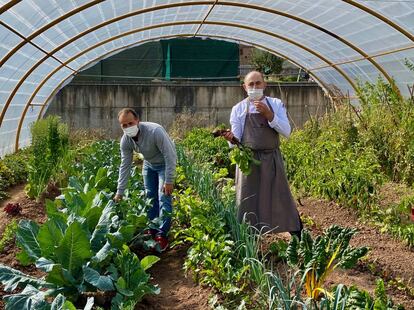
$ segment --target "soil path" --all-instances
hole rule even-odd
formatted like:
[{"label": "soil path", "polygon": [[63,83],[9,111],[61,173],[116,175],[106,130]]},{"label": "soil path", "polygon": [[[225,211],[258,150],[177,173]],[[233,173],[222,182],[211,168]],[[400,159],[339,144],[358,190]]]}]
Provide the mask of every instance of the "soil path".
[{"label": "soil path", "polygon": [[208,302],[208,298],[210,294],[210,290],[197,285],[191,278],[191,276],[185,277],[182,267],[187,253],[187,248],[182,246],[169,250],[161,255],[161,260],[149,270],[153,278],[153,283],[157,283],[161,289],[160,295],[149,296],[145,297],[143,301],[134,309],[138,310],[153,310],[158,309],[167,310],[202,310],[209,309]]}]

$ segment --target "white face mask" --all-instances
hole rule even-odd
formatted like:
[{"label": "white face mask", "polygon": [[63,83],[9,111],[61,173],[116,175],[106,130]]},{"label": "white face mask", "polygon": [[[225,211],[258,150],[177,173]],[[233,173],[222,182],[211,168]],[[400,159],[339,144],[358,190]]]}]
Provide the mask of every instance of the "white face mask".
[{"label": "white face mask", "polygon": [[263,96],[263,89],[257,88],[259,89],[255,89],[255,88],[253,89],[249,89],[248,88],[247,93],[250,99],[254,101],[255,100],[260,100]]},{"label": "white face mask", "polygon": [[130,137],[134,137],[138,134],[139,130],[138,125],[134,125],[129,127],[128,127],[124,129],[123,130],[123,131],[126,135]]}]

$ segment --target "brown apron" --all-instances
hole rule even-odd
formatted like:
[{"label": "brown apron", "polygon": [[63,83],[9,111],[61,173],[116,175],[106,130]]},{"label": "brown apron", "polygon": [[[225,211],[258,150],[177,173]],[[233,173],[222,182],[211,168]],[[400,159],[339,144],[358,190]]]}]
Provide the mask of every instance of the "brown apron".
[{"label": "brown apron", "polygon": [[[290,191],[279,146],[280,142],[278,133],[270,127],[266,118],[259,113],[249,113],[249,101],[247,107],[245,124],[241,143],[253,149],[255,158],[262,162],[259,166],[253,164],[252,171],[248,176],[242,174],[238,166],[236,172],[236,201],[239,207],[238,217],[240,221],[245,217],[247,222],[264,232],[270,230],[273,232],[288,232],[299,231],[301,227],[299,216],[295,203]],[[270,109],[274,112],[271,106],[266,97],[266,101]]]}]

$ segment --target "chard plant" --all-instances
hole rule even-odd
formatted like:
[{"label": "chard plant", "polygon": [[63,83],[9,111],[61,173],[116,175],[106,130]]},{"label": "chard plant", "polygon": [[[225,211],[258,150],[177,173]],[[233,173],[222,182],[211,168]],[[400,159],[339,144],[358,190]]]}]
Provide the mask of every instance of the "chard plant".
[{"label": "chard plant", "polygon": [[307,296],[316,301],[320,300],[321,295],[331,295],[324,287],[324,283],[327,278],[337,267],[347,269],[352,268],[357,262],[361,258],[367,254],[369,248],[363,247],[354,248],[349,245],[352,236],[356,233],[355,229],[341,227],[336,225],[333,225],[325,230],[323,234],[313,239],[307,230],[302,230],[301,241],[296,236],[291,240],[287,249],[287,260],[288,264],[298,269],[305,287]]}]

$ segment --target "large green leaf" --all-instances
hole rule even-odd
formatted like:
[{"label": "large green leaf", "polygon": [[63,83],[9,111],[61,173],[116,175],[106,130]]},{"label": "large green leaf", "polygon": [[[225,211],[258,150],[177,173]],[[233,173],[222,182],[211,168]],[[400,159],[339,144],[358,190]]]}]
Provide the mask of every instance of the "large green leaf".
[{"label": "large green leaf", "polygon": [[293,237],[290,241],[288,247],[286,251],[287,261],[289,265],[294,266],[299,263],[299,257],[298,253],[299,247],[299,240],[297,237]]},{"label": "large green leaf", "polygon": [[83,269],[85,282],[86,281],[99,289],[103,291],[110,291],[115,290],[115,288],[113,284],[112,279],[110,276],[104,276],[100,275],[97,271],[93,269],[88,267],[84,267]]},{"label": "large green leaf", "polygon": [[105,207],[97,224],[93,233],[92,234],[91,243],[91,247],[94,252],[96,252],[100,250],[105,243],[106,241],[106,235],[110,232],[111,220],[111,219],[114,214],[114,202],[111,200]]},{"label": "large green leaf", "polygon": [[83,190],[83,188],[81,184],[80,183],[78,178],[74,176],[70,176],[72,177],[69,177],[68,185],[73,188],[78,192],[82,192]]},{"label": "large green leaf", "polygon": [[156,256],[152,255],[147,255],[149,256],[145,256],[141,261],[141,265],[144,270],[146,270],[153,266],[154,264],[160,260],[160,258]]},{"label": "large green leaf", "polygon": [[43,257],[40,257],[36,262],[36,267],[40,269],[45,272],[50,272],[55,264],[56,263],[52,261]]},{"label": "large green leaf", "polygon": [[84,261],[92,256],[92,253],[90,249],[90,243],[86,232],[82,228],[81,223],[74,221],[76,222],[72,222],[66,231],[61,243],[56,250],[57,261],[62,264],[62,267],[66,269],[73,274],[83,265]]},{"label": "large green leaf", "polygon": [[87,213],[90,208],[95,207],[98,203],[100,199],[99,200],[99,195],[97,190],[93,188],[93,189],[90,190],[83,193],[79,193],[78,196],[82,199],[83,203],[83,208],[79,208],[77,211],[79,215],[83,216]]},{"label": "large green leaf", "polygon": [[[76,307],[70,301],[66,300],[66,297],[61,294],[59,294],[54,300],[51,305],[51,310],[76,310]],[[87,303],[84,308],[84,310],[91,310],[94,304],[94,300],[93,297],[91,297],[87,299]]]},{"label": "large green leaf", "polygon": [[77,285],[77,282],[74,276],[78,276],[81,277],[81,275],[73,275],[70,273],[59,264],[52,264],[50,270],[46,278],[46,281],[58,285],[56,286],[65,287],[73,287]]},{"label": "large green leaf", "polygon": [[[46,212],[49,219],[56,219],[60,220],[56,223],[66,223],[67,221],[67,214],[60,211],[59,207],[62,203],[62,201],[61,200],[49,201],[51,200],[46,200]],[[60,227],[60,228],[62,232],[66,230],[66,225],[63,226],[65,227]]]},{"label": "large green leaf", "polygon": [[130,297],[134,296],[134,292],[128,288],[128,286],[124,278],[122,277],[121,277],[117,280],[116,285],[117,291],[121,294],[125,296]]},{"label": "large green leaf", "polygon": [[98,223],[103,211],[101,207],[93,207],[95,208],[90,208],[85,214],[86,221],[88,229],[91,233],[93,232],[95,228]]},{"label": "large green leaf", "polygon": [[45,300],[45,292],[40,291],[36,288],[28,284],[22,292],[17,294],[4,296],[4,300],[6,304],[5,310],[47,310],[50,308],[49,304]]},{"label": "large green leaf", "polygon": [[108,256],[113,250],[116,250],[116,248],[114,249],[108,240],[107,240],[105,244],[91,259],[94,263],[99,263],[105,260]]},{"label": "large green leaf", "polygon": [[34,277],[25,274],[19,271],[7,266],[0,264],[0,281],[4,287],[4,291],[9,292],[15,290],[19,284],[30,284],[35,287],[51,287],[51,284]]},{"label": "large green leaf", "polygon": [[24,249],[22,251],[16,254],[16,257],[22,266],[27,266],[34,262],[35,260],[28,255]]},{"label": "large green leaf", "polygon": [[49,219],[46,223],[41,226],[37,237],[39,242],[42,256],[49,258],[54,257],[55,251],[61,241],[63,237],[63,233],[61,229],[62,225],[56,225],[58,220],[54,219]]},{"label": "large green leaf", "polygon": [[39,230],[38,224],[32,221],[26,220],[20,220],[19,227],[16,233],[16,239],[19,244],[25,251],[29,257],[36,260],[41,256],[41,251],[38,239],[37,238]]}]

